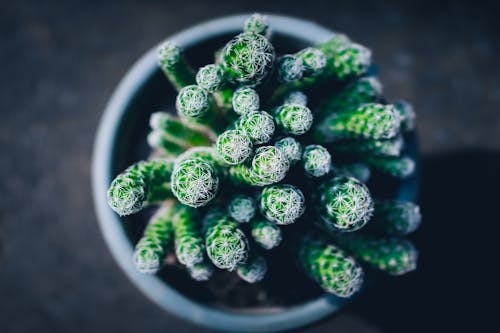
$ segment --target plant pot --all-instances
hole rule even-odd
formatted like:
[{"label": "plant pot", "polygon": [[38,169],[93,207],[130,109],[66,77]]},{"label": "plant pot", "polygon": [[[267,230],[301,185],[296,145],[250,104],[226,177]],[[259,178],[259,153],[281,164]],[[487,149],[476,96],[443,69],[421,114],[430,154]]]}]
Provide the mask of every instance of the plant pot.
[{"label": "plant pot", "polygon": [[[200,288],[198,282],[192,281],[179,270],[172,270],[155,275],[144,275],[137,272],[132,260],[134,247],[147,221],[148,211],[122,219],[107,206],[106,191],[114,176],[136,161],[147,158],[149,150],[146,143],[149,115],[153,112],[167,108],[172,111],[176,95],[156,63],[156,47],[145,54],[129,71],[120,83],[108,104],[101,120],[95,141],[92,176],[93,192],[98,221],[105,240],[118,264],[135,285],[150,299],[163,309],[184,319],[209,328],[234,332],[262,332],[288,330],[313,323],[338,311],[346,304],[346,300],[324,293],[314,285],[310,293],[304,285],[313,285],[307,280],[302,284],[290,286],[292,294],[294,289],[305,289],[306,295],[279,305],[261,306],[232,307],[225,304],[216,304],[193,292]],[[246,15],[237,15],[214,20],[192,27],[170,37],[185,48],[187,57],[195,67],[210,63],[215,50],[224,44],[227,40],[241,31]],[[289,53],[327,40],[334,32],[308,21],[282,16],[268,15],[273,31],[273,43],[279,53]],[[403,182],[387,182],[384,190],[388,196],[414,201],[417,191],[417,175]],[[417,150],[415,135],[411,134],[407,139],[407,153],[416,158]]]}]

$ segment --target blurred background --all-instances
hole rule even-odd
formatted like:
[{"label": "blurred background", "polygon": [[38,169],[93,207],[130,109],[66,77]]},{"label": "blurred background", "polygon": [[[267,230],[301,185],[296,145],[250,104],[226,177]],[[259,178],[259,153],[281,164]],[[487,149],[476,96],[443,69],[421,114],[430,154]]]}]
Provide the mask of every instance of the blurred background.
[{"label": "blurred background", "polygon": [[163,312],[142,295],[128,280],[113,260],[100,234],[93,208],[90,185],[90,165],[94,135],[107,100],[126,71],[145,51],[171,34],[202,21],[230,14],[255,11],[297,16],[345,33],[373,50],[387,98],[405,98],[416,107],[423,168],[420,201],[424,217],[423,225],[414,238],[421,252],[419,271],[400,278],[392,278],[370,289],[343,312],[301,332],[418,332],[438,329],[483,331],[494,326],[493,307],[498,291],[494,267],[498,260],[500,157],[500,32],[499,8],[492,2],[400,1],[250,1],[44,1],[0,1],[0,199],[0,332],[156,332],[207,332]]}]

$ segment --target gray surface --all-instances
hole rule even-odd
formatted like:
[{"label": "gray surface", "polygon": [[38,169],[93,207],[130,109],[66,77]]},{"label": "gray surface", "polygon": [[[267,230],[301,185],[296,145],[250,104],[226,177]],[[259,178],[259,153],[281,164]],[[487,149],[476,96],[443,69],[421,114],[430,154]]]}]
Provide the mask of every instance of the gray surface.
[{"label": "gray surface", "polygon": [[[265,1],[245,5],[234,2],[182,1],[182,5],[165,2],[138,3],[132,2],[89,3],[40,1],[12,2],[2,5],[0,16],[1,51],[0,128],[0,194],[0,243],[0,331],[7,332],[47,331],[54,332],[133,332],[151,330],[190,332],[194,327],[162,312],[139,293],[124,276],[113,261],[101,237],[95,220],[90,193],[90,161],[93,138],[100,115],[114,87],[130,65],[146,50],[162,38],[194,23],[226,14],[254,10],[276,12],[307,18],[350,35],[356,40],[373,48],[388,98],[407,98],[414,103],[419,115],[419,127],[424,156],[472,147],[500,149],[500,69],[497,58],[500,46],[494,7],[442,3],[437,7],[420,2],[402,7],[379,1],[363,5],[346,2],[327,7],[318,1],[309,1],[301,5],[286,1]],[[374,332],[380,330],[402,331],[404,326],[388,323],[396,320],[389,314],[375,318],[360,306],[306,331]],[[497,154],[480,161],[485,169],[498,159]],[[392,291],[404,293],[409,286],[396,281]],[[437,169],[442,163],[431,157],[426,165]],[[435,190],[424,185],[423,197]],[[462,159],[449,159],[458,166]],[[432,220],[433,210],[426,214]],[[426,321],[425,313],[418,319]],[[425,278],[422,283],[433,283]]]}]

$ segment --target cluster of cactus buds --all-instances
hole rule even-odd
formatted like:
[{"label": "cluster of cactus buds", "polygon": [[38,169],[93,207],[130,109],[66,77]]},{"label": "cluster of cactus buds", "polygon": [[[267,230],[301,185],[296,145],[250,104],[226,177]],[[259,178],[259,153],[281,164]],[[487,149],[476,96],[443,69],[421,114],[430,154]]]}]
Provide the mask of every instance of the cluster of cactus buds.
[{"label": "cluster of cactus buds", "polygon": [[374,198],[371,177],[395,182],[410,176],[415,172],[415,163],[405,150],[405,136],[415,128],[415,114],[411,105],[404,101],[389,103],[382,96],[382,84],[371,72],[371,51],[341,34],[334,34],[328,41],[286,54],[279,54],[271,42],[271,27],[265,15],[253,14],[242,26],[243,31],[214,52],[214,60],[195,71],[190,65],[182,48],[171,41],[164,42],[158,49],[159,66],[178,93],[175,103],[177,113],[157,112],[151,114],[148,141],[154,158],[134,164],[118,175],[109,186],[108,203],[121,216],[133,214],[150,205],[159,204],[136,247],[133,260],[139,272],[152,274],[161,269],[169,252],[192,279],[205,282],[220,270],[231,271],[249,284],[264,280],[269,265],[288,264],[269,261],[268,252],[283,245],[302,270],[325,291],[341,297],[351,297],[363,284],[364,264],[392,275],[403,274],[416,268],[417,250],[408,240],[401,238],[417,230],[421,220],[420,208],[415,203],[386,198]]}]

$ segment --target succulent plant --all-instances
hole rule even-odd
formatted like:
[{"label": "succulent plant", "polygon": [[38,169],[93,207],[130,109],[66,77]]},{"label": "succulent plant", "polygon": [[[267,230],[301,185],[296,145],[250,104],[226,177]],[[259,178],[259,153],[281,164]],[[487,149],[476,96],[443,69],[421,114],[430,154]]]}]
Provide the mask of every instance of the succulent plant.
[{"label": "succulent plant", "polygon": [[140,272],[154,274],[165,265],[176,263],[195,281],[205,281],[225,270],[249,283],[263,281],[267,271],[276,272],[274,265],[288,265],[287,260],[278,260],[269,252],[280,246],[275,255],[293,257],[308,275],[327,292],[348,298],[359,290],[363,282],[363,271],[358,261],[393,275],[402,274],[416,268],[417,251],[409,241],[395,237],[409,234],[417,229],[421,220],[419,207],[414,203],[387,198],[374,201],[370,193],[380,194],[377,188],[386,179],[383,174],[394,177],[391,182],[406,178],[414,172],[415,163],[405,150],[405,140],[415,127],[415,112],[409,103],[400,100],[388,105],[382,94],[382,85],[369,69],[372,65],[371,51],[340,33],[321,44],[313,45],[278,55],[270,40],[272,24],[265,15],[254,14],[244,22],[241,33],[233,37],[195,72],[189,64],[181,47],[173,41],[165,41],[158,49],[158,64],[177,92],[175,103],[176,114],[163,111],[151,113],[147,141],[152,150],[149,160],[134,164],[117,175],[110,185],[107,195],[110,207],[121,216],[133,214],[150,205],[158,204],[159,208],[150,219],[135,249],[133,261]]},{"label": "succulent plant", "polygon": [[354,231],[363,227],[368,222],[372,215],[373,211],[373,202],[368,189],[364,184],[355,178],[342,176],[334,178],[322,185],[319,189],[318,208],[319,214],[326,226],[341,231]]},{"label": "succulent plant", "polygon": [[305,272],[321,286],[326,291],[340,297],[350,297],[360,289],[363,281],[363,270],[355,260],[338,247],[318,239],[314,239],[308,235],[302,238],[299,242],[298,249],[298,259]]}]

